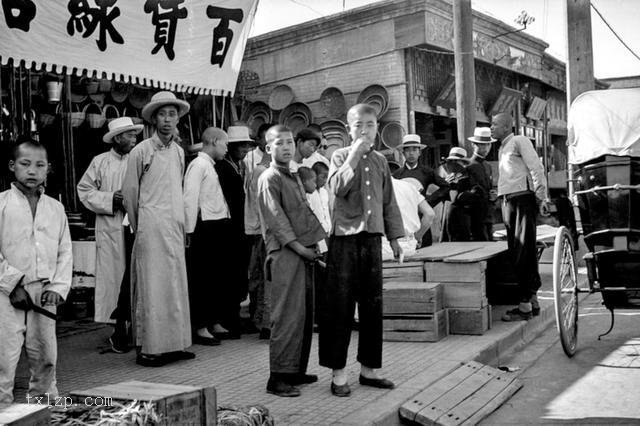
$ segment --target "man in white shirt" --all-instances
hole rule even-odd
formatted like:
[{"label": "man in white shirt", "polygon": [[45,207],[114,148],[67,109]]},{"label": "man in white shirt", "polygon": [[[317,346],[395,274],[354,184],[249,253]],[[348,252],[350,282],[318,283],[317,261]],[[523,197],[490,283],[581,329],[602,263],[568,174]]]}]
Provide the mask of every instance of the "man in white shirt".
[{"label": "man in white shirt", "polygon": [[221,344],[214,334],[226,332],[220,324],[225,307],[224,300],[219,294],[221,287],[231,285],[225,272],[228,266],[226,259],[226,236],[230,227],[230,215],[214,164],[222,160],[227,152],[228,135],[220,128],[208,127],[201,136],[203,145],[202,150],[188,166],[184,180],[185,226],[188,242],[189,288],[191,320],[194,343],[211,346]]},{"label": "man in white shirt", "polygon": [[116,320],[115,332],[109,339],[112,349],[117,353],[127,352],[128,343],[126,322],[131,320],[130,303],[125,303],[117,310],[127,312],[114,312],[118,303],[121,284],[124,292],[129,293],[128,277],[125,273],[126,268],[127,250],[125,242],[127,235],[122,224],[125,212],[121,189],[127,165],[129,153],[135,144],[137,135],[142,131],[143,124],[135,125],[129,116],[112,120],[109,124],[109,130],[103,137],[104,142],[113,145],[110,150],[94,157],[77,186],[78,197],[85,207],[96,214],[95,232],[96,250],[96,266],[95,309],[94,322],[109,322],[112,318]]}]

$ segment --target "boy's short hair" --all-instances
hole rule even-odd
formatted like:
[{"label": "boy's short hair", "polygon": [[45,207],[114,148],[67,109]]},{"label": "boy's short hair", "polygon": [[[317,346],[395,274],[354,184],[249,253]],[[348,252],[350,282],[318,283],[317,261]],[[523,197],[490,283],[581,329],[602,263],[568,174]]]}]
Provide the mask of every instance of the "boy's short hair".
[{"label": "boy's short hair", "polygon": [[268,144],[269,143],[273,141],[275,136],[279,133],[286,132],[291,132],[291,130],[286,126],[281,124],[277,124],[272,126],[266,131],[265,136],[265,140]]},{"label": "boy's short hair", "polygon": [[377,121],[377,113],[374,107],[368,104],[361,103],[352,106],[347,113],[347,123],[351,117],[356,114],[371,114],[375,116]]},{"label": "boy's short hair", "polygon": [[303,142],[307,140],[313,140],[316,142],[316,146],[320,145],[321,140],[320,135],[316,132],[308,128],[306,128],[301,130],[296,134],[295,140],[296,146],[299,142]]},{"label": "boy's short hair", "polygon": [[314,178],[315,172],[310,168],[303,166],[298,168],[298,173],[302,181],[306,181],[306,180]]},{"label": "boy's short hair", "polygon": [[312,170],[316,173],[316,175],[324,172],[325,173],[329,172],[329,168],[324,162],[320,161],[316,161],[312,166]]},{"label": "boy's short hair", "polygon": [[48,160],[48,152],[46,147],[38,141],[30,137],[26,136],[20,136],[17,140],[13,146],[11,150],[11,160],[15,161],[18,157],[20,148],[24,145],[29,146],[35,149],[40,149],[44,151]]}]

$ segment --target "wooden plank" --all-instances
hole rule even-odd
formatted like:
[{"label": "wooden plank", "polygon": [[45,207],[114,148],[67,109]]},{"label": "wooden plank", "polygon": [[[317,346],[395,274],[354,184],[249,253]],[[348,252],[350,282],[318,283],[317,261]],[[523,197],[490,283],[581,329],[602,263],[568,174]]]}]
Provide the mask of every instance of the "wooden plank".
[{"label": "wooden plank", "polygon": [[425,278],[427,282],[436,282],[443,283],[452,282],[467,282],[486,283],[486,261],[479,261],[481,262],[454,264],[456,263],[434,262],[424,262]]},{"label": "wooden plank", "polygon": [[203,389],[204,407],[204,411],[205,425],[217,426],[217,396],[215,387],[210,386]]},{"label": "wooden plank", "polygon": [[483,387],[484,385],[492,379],[492,371],[494,368],[486,365],[443,394],[429,405],[425,407],[416,414],[415,422],[423,425],[437,423],[437,419],[446,414],[460,403]]},{"label": "wooden plank", "polygon": [[[49,407],[46,402],[43,404],[26,404],[18,403],[6,405],[4,406],[0,405],[0,425],[15,426],[49,426],[51,419]],[[51,402],[53,405],[54,401],[52,398]]]},{"label": "wooden plank", "polygon": [[405,315],[407,316],[383,316],[383,329],[390,331],[433,331],[436,324],[436,320],[437,316],[431,315],[415,315],[411,316]]},{"label": "wooden plank", "polygon": [[480,248],[484,247],[488,242],[446,242],[444,243],[438,243],[431,246],[419,249],[412,255],[406,258],[406,260],[415,261],[439,261],[451,256],[453,256]]},{"label": "wooden plank", "polygon": [[[492,379],[489,381],[480,389],[436,420],[439,423],[446,426],[460,425],[472,417],[476,417],[476,422],[485,417],[495,410],[494,404],[498,401],[498,406],[504,402],[523,385],[513,373],[503,373],[498,370],[493,375]],[[511,393],[503,393],[508,389]],[[496,397],[497,401],[493,402]]]},{"label": "wooden plank", "polygon": [[475,335],[483,335],[491,326],[491,307],[488,305],[482,308],[447,308],[450,334]]},{"label": "wooden plank", "polygon": [[474,426],[498,408],[520,389],[523,385],[521,381],[518,380],[513,382],[508,386],[499,394],[480,410],[461,424],[465,426]]},{"label": "wooden plank", "polygon": [[487,305],[488,303],[486,295],[486,286],[484,283],[476,282],[445,282],[447,283],[442,283],[444,304],[445,308],[481,308]]},{"label": "wooden plank", "polygon": [[499,254],[508,250],[508,246],[506,241],[502,241],[498,242],[491,242],[490,245],[471,251],[445,258],[443,262],[460,263],[465,263],[476,262],[489,259]]},{"label": "wooden plank", "polygon": [[443,309],[444,305],[443,287],[438,283],[414,282],[388,282],[383,284],[383,314],[398,314],[402,313],[413,314],[424,314],[433,313]]},{"label": "wooden plank", "polygon": [[383,282],[392,282],[396,281],[409,282],[421,282],[425,281],[424,277],[423,262],[407,262],[400,264],[396,262],[389,262],[387,263],[383,263]]},{"label": "wooden plank", "polygon": [[[435,314],[429,324],[422,324],[418,326],[411,322],[410,318],[387,320],[383,320],[383,340],[388,341],[421,342],[437,342],[448,335],[448,317],[445,310],[441,310]],[[430,329],[416,330],[405,330],[410,327],[418,328],[419,327],[425,328],[430,327]]]},{"label": "wooden plank", "polygon": [[434,402],[442,395],[481,369],[483,365],[477,362],[472,361],[464,364],[447,375],[435,382],[419,393],[404,403],[399,409],[399,415],[403,418],[413,422],[420,411]]}]

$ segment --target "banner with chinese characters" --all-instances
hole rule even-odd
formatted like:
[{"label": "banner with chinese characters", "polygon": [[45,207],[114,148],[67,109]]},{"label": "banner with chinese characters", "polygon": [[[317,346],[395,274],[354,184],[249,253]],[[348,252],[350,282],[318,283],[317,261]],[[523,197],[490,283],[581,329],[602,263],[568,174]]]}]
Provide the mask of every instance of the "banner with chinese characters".
[{"label": "banner with chinese characters", "polygon": [[45,68],[50,71],[55,66],[57,72],[75,73],[80,74],[85,70],[89,72],[106,73],[108,77],[165,89],[218,95],[233,93],[243,57],[246,43],[259,0],[0,0],[0,59],[3,65],[13,58],[14,62],[25,61],[27,67]]}]

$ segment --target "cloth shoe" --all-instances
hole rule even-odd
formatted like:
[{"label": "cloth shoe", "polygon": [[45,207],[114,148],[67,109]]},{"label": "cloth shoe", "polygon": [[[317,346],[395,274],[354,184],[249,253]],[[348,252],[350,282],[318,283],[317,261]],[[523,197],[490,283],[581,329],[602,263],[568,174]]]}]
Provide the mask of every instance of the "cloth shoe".
[{"label": "cloth shoe", "polygon": [[383,389],[392,389],[395,387],[394,383],[387,379],[381,378],[368,378],[360,374],[359,379],[359,383],[364,386],[368,386]]},{"label": "cloth shoe", "polygon": [[108,340],[109,345],[110,343],[111,349],[112,351],[118,354],[123,354],[129,352],[132,348],[126,344],[126,340],[124,341],[121,339],[114,333]]},{"label": "cloth shoe", "polygon": [[297,397],[301,395],[300,390],[290,384],[283,381],[284,380],[277,379],[270,377],[268,381],[266,389],[268,393],[273,394],[280,397]]},{"label": "cloth shoe", "polygon": [[331,393],[336,396],[341,397],[346,397],[350,396],[351,392],[349,385],[346,383],[343,385],[336,385],[332,380],[331,385]]},{"label": "cloth shoe", "polygon": [[295,386],[299,385],[306,384],[314,383],[318,381],[318,375],[305,374],[299,373],[301,374],[293,374],[288,377],[286,381],[289,384]]},{"label": "cloth shoe", "polygon": [[535,318],[535,316],[539,316],[540,312],[540,305],[538,299],[536,295],[534,295],[531,300],[532,310],[532,314]]},{"label": "cloth shoe", "polygon": [[202,345],[207,346],[217,346],[221,344],[221,342],[217,337],[216,339],[215,335],[212,337],[205,337],[195,334],[192,338],[194,344]]},{"label": "cloth shoe", "polygon": [[136,364],[147,367],[162,367],[170,362],[165,355],[155,355],[139,353],[136,358]]},{"label": "cloth shoe", "polygon": [[531,311],[529,312],[524,312],[517,307],[508,311],[502,316],[502,321],[508,322],[521,321],[527,321],[531,319],[533,315]]}]

